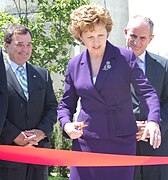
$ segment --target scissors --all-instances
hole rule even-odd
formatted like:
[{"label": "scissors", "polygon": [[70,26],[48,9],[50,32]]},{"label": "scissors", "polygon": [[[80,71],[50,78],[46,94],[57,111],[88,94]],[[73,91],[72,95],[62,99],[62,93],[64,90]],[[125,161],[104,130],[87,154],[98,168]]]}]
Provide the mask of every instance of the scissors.
[{"label": "scissors", "polygon": [[87,121],[85,120],[81,122],[81,128],[87,127],[89,125],[84,123]]}]

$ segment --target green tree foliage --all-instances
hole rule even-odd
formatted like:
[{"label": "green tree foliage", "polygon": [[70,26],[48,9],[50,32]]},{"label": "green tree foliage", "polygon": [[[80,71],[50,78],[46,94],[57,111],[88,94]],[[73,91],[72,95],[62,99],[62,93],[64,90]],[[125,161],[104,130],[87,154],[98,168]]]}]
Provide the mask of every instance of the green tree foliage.
[{"label": "green tree foliage", "polygon": [[14,17],[13,16],[6,13],[0,11],[0,46],[4,45],[3,44],[4,32],[6,28],[6,25],[10,23],[15,23],[16,21]]},{"label": "green tree foliage", "polygon": [[[47,0],[38,0],[37,6],[35,10],[33,9],[34,17],[28,15],[33,13],[27,11],[28,7],[27,7],[22,11],[17,4],[15,0],[14,1],[18,12],[17,19],[18,22],[25,25],[31,29],[33,36],[33,52],[30,61],[34,64],[38,65],[47,69],[51,71],[56,72],[64,75],[68,60],[72,57],[72,47],[76,44],[74,40],[70,34],[68,30],[69,20],[71,12],[76,8],[84,4],[89,3],[89,0],[55,0],[51,1]],[[12,16],[1,12],[0,17],[0,28],[3,29],[3,25],[12,22],[16,21]],[[30,7],[34,0],[24,0],[25,5]],[[3,32],[1,31],[0,37],[0,41],[2,46],[3,38]]]}]

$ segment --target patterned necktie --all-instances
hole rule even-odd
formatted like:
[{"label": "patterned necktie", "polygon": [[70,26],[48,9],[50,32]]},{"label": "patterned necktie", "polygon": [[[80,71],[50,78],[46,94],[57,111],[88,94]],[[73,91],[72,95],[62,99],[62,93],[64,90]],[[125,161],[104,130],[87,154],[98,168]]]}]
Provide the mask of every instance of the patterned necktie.
[{"label": "patterned necktie", "polygon": [[24,67],[23,66],[19,66],[17,69],[19,73],[19,76],[20,84],[22,88],[27,99],[28,99],[28,89],[27,78],[25,74]]}]

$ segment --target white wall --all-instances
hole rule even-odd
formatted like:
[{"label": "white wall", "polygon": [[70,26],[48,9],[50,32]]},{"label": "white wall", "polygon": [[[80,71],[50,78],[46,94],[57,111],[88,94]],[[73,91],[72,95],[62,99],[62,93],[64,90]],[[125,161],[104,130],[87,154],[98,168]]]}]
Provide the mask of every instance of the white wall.
[{"label": "white wall", "polygon": [[108,9],[111,15],[113,23],[113,27],[109,37],[110,42],[111,42],[115,45],[125,46],[125,39],[124,35],[123,30],[125,27],[128,21],[128,1],[126,0],[92,0],[92,3],[100,4]]},{"label": "white wall", "polygon": [[5,11],[6,7],[13,7],[13,5],[14,5],[12,0],[7,0],[9,1],[4,0],[0,0],[1,5],[0,6],[0,11]]},{"label": "white wall", "polygon": [[150,17],[154,23],[154,34],[155,36],[150,45],[147,49],[155,53],[168,58],[168,44],[167,46],[168,40],[168,21],[167,19],[168,15],[168,11],[167,0],[158,0],[160,1],[152,0],[128,0],[129,4],[129,15],[130,17],[136,14],[144,15]]}]

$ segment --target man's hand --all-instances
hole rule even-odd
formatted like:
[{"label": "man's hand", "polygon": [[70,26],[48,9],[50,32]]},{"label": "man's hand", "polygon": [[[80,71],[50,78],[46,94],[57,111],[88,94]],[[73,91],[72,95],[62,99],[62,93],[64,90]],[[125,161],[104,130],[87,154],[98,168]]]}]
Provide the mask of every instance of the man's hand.
[{"label": "man's hand", "polygon": [[[147,121],[136,121],[137,126],[138,128],[138,132],[136,133],[136,137],[137,141],[140,141],[144,132],[144,130],[146,126]],[[149,140],[147,139],[142,140],[146,142]],[[147,138],[149,138],[148,136]]]},{"label": "man's hand", "polygon": [[26,130],[23,132],[22,132],[25,136],[25,137],[24,141],[27,142],[27,146],[26,144],[27,147],[31,147],[35,145],[38,145],[38,142],[45,138],[45,133],[42,131],[38,129],[33,129],[31,130]]},{"label": "man's hand", "polygon": [[26,136],[21,132],[14,140],[15,144],[19,145],[20,146],[24,146],[28,144],[25,140]]}]

